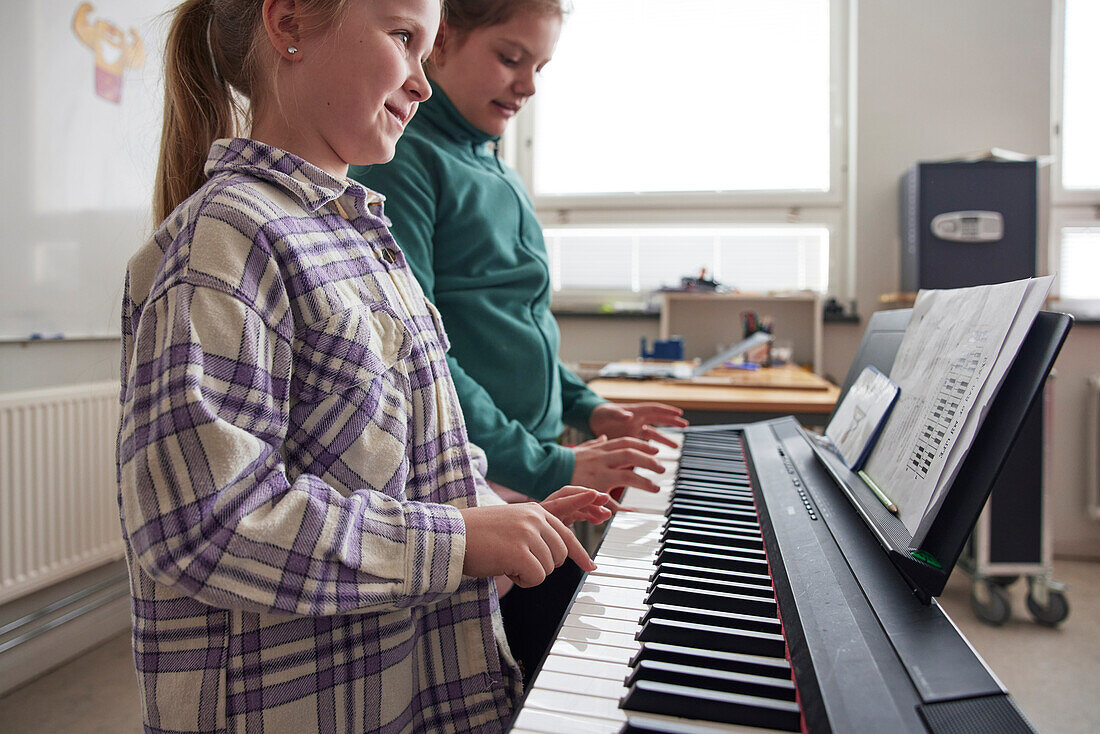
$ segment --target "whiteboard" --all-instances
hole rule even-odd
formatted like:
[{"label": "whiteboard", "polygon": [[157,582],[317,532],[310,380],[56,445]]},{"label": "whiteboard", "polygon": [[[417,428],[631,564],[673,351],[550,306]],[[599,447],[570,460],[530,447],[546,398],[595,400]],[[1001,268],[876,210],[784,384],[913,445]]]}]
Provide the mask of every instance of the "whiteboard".
[{"label": "whiteboard", "polygon": [[161,125],[163,44],[170,18],[163,12],[175,4],[161,0],[36,0],[5,4],[5,22],[0,29],[6,61],[0,65],[4,101],[0,108],[0,147],[5,170],[0,199],[0,339],[116,336],[120,333],[120,310],[126,262],[152,231],[151,201]]}]

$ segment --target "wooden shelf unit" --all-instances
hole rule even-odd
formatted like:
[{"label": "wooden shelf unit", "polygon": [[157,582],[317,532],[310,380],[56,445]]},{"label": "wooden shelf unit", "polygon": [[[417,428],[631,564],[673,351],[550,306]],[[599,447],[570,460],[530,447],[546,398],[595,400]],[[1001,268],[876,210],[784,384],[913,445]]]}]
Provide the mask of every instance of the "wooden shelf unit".
[{"label": "wooden shelf unit", "polygon": [[779,295],[757,295],[734,293],[663,292],[658,338],[683,337],[685,359],[705,359],[715,355],[720,349],[731,346],[743,338],[742,311],[754,311],[760,319],[772,318],[773,333],[777,340],[789,340],[793,348],[793,361],[799,365],[808,366],[818,375],[822,369],[823,316],[821,297],[811,291]]}]

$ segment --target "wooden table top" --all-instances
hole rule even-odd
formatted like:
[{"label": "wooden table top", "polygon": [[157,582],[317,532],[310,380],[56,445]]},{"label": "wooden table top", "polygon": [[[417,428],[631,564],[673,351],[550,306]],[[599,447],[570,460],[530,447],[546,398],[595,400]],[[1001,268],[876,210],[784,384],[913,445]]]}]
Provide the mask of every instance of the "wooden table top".
[{"label": "wooden table top", "polygon": [[690,380],[653,379],[649,380],[598,378],[588,383],[589,388],[605,399],[617,403],[656,401],[689,410],[741,412],[796,413],[831,413],[841,389],[823,378],[803,368],[792,366],[746,370],[720,368],[703,377]]}]

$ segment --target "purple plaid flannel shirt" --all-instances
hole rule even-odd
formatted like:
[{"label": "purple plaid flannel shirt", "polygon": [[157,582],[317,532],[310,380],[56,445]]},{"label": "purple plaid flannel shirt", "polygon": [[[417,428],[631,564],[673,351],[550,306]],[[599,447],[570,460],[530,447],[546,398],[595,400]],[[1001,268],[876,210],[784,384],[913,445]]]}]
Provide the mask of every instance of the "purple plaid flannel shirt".
[{"label": "purple plaid flannel shirt", "polygon": [[386,226],[379,196],[350,181],[338,179],[284,151],[245,138],[215,141],[206,164],[207,184],[175,210],[129,263],[123,309],[122,418],[118,446],[119,502],[130,573],[134,653],[147,732],[323,732],[500,731],[507,726],[521,684],[500,630],[495,588],[490,580],[461,576],[466,532],[458,510],[485,501],[483,454],[469,443],[445,359],[447,342],[436,310],[426,301]]}]

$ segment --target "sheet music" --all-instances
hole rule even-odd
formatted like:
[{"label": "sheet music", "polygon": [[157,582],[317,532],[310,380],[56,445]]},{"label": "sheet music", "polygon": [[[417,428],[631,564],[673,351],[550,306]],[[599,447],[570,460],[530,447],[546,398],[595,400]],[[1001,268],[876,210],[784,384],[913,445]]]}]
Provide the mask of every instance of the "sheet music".
[{"label": "sheet music", "polygon": [[866,471],[898,507],[900,518],[919,545],[942,500],[943,492],[951,484],[985,414],[1049,290],[1053,277],[1049,276],[994,285],[958,289],[921,291],[889,377],[902,388],[898,402],[866,464]]}]

